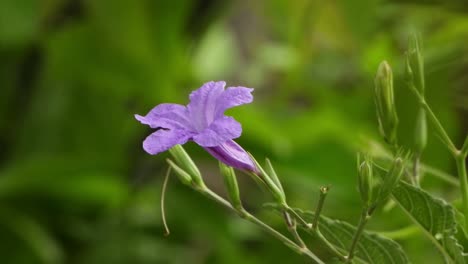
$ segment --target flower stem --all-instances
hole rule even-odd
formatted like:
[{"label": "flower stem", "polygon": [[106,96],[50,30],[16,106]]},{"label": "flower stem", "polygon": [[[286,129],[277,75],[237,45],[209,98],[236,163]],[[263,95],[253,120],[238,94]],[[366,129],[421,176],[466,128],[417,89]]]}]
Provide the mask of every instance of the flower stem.
[{"label": "flower stem", "polygon": [[193,188],[207,197],[229,209],[237,213],[244,219],[260,227],[265,231],[273,236],[282,242],[291,249],[299,254],[305,255],[312,259],[319,264],[326,264],[323,261],[306,247],[301,247],[285,236],[257,218],[244,209],[237,210],[226,200],[206,187],[199,188],[195,186]]},{"label": "flower stem", "polygon": [[352,261],[356,247],[361,236],[365,226],[371,216],[368,213],[368,209],[369,208],[365,207],[362,212],[358,226],[353,238],[351,246],[349,250],[348,256],[346,258],[346,262],[349,263]]},{"label": "flower stem", "polygon": [[[466,169],[466,162],[465,164],[466,155],[463,155],[463,153],[459,152],[459,154],[455,156],[456,164],[459,177],[462,196],[463,214],[464,212],[465,217],[468,216],[468,179]],[[468,221],[465,220],[465,228],[467,228],[468,226]]]},{"label": "flower stem", "polygon": [[465,139],[464,143],[461,150],[461,154],[465,156],[465,159],[468,154],[468,134]]},{"label": "flower stem", "polygon": [[302,248],[305,248],[306,246],[302,239],[297,231],[297,226],[296,219],[292,218],[291,217],[287,211],[284,211],[283,214],[289,231],[292,235],[296,241],[298,245]]},{"label": "flower stem", "polygon": [[171,166],[169,166],[164,179],[161,195],[161,204],[160,209],[161,207],[161,212],[162,220],[164,228],[164,236],[168,236],[170,233],[169,227],[168,227],[165,215],[165,197],[167,186],[171,171]]},{"label": "flower stem", "polygon": [[429,119],[432,123],[437,132],[441,139],[447,146],[451,153],[455,155],[457,151],[457,149],[445,130],[440,122],[424,98],[417,90],[413,85],[411,89],[415,94],[418,98],[419,101],[421,105],[426,111],[428,115]]},{"label": "flower stem", "polygon": [[320,188],[320,194],[318,203],[314,213],[314,218],[312,224],[312,231],[315,235],[322,243],[326,245],[329,250],[338,258],[342,261],[346,261],[346,257],[339,251],[335,248],[335,246],[328,241],[323,235],[320,231],[319,226],[319,222],[320,216],[329,188],[328,186],[323,186],[321,187]]},{"label": "flower stem", "polygon": [[296,220],[298,220],[304,228],[308,229],[312,227],[312,224],[309,223],[305,220],[293,209],[286,204],[283,205],[283,206],[287,212],[292,214]]},{"label": "flower stem", "polygon": [[318,228],[314,230],[314,232],[315,236],[324,244],[325,244],[328,249],[338,258],[342,261],[346,263],[347,259],[339,250],[335,248],[335,246],[328,241],[320,231],[320,229]]},{"label": "flower stem", "polygon": [[420,154],[416,154],[414,157],[413,164],[413,182],[416,187],[420,187],[420,160],[421,156]]},{"label": "flower stem", "polygon": [[317,230],[320,216],[325,200],[326,197],[329,190],[329,187],[322,186],[321,188],[320,186],[320,194],[316,209],[314,214],[314,218],[312,224],[312,228],[315,230]]}]

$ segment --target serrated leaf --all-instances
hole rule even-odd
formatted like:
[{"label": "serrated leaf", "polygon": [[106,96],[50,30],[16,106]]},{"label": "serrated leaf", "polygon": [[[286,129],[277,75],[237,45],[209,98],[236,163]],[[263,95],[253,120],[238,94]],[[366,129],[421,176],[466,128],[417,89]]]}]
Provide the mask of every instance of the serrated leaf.
[{"label": "serrated leaf", "polygon": [[[384,237],[375,233],[364,231],[358,243],[356,254],[355,261],[359,263],[378,264],[376,263],[383,264],[388,263],[399,264],[410,263],[405,253],[399,244],[392,240]],[[350,247],[356,228],[355,226],[343,221],[331,219],[324,216],[321,216],[319,220],[319,228],[324,237],[339,251],[346,255]],[[315,213],[308,211],[303,211],[299,209],[294,209],[297,213],[307,221],[312,222]],[[269,208],[281,213],[281,206],[274,204],[268,204],[264,207]],[[307,229],[306,231],[315,237],[314,231]]]},{"label": "serrated leaf", "polygon": [[393,189],[392,194],[394,200],[409,216],[416,224],[422,228],[424,232],[439,249],[447,263],[465,263],[463,248],[458,242],[455,236],[457,232],[457,225],[455,211],[453,207],[442,199],[436,198],[425,191],[421,189],[400,181],[399,185]]}]

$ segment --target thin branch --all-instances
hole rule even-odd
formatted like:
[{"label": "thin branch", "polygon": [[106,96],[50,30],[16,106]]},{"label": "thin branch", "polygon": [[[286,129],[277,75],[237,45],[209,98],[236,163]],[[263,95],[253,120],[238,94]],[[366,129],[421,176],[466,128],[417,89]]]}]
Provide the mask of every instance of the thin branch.
[{"label": "thin branch", "polygon": [[321,188],[320,186],[320,195],[314,215],[314,218],[312,224],[312,228],[315,230],[317,230],[320,216],[325,200],[326,197],[329,190],[329,187],[322,186]]},{"label": "thin branch", "polygon": [[168,227],[165,215],[165,197],[167,186],[171,171],[171,166],[169,166],[166,173],[163,184],[162,189],[161,198],[160,203],[161,201],[161,213],[164,230],[164,236],[168,236],[170,233],[169,227]]},{"label": "thin branch", "polygon": [[369,219],[370,219],[370,215],[368,213],[368,209],[364,208],[361,214],[360,220],[356,231],[353,238],[351,246],[349,250],[348,256],[346,258],[346,262],[349,263],[351,262],[354,256],[355,250],[359,240],[364,230],[364,228]]},{"label": "thin branch", "polygon": [[305,248],[301,247],[285,236],[263,222],[248,212],[244,208],[240,212],[237,210],[226,200],[206,187],[200,188],[194,187],[195,190],[203,194],[207,197],[211,199],[229,209],[234,212],[238,213],[243,218],[250,222],[255,224],[263,229],[267,232],[281,241],[287,246],[296,252],[307,256],[312,259],[319,264],[326,264],[323,261],[306,247]]}]

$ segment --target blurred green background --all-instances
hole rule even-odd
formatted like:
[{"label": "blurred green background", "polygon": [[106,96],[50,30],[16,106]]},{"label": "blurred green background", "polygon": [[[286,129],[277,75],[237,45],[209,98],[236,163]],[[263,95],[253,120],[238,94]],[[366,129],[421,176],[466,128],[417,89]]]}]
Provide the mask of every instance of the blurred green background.
[{"label": "blurred green background", "polygon": [[[355,152],[366,148],[371,141],[380,143],[372,96],[373,80],[378,65],[384,58],[393,66],[398,110],[401,122],[400,141],[407,146],[412,145],[415,100],[402,81],[404,54],[409,34],[416,31],[422,35],[426,62],[428,100],[456,143],[462,141],[468,127],[468,6],[465,1],[423,0],[402,1],[348,0],[319,1],[309,0],[216,1],[212,0],[132,1],[112,0],[0,0],[0,263],[302,263],[306,261],[260,230],[184,186],[173,178],[169,185],[166,208],[172,236],[163,237],[159,202],[166,155],[150,156],[142,150],[141,142],[151,131],[134,120],[133,113],[145,114],[155,105],[164,102],[188,103],[188,93],[210,80],[226,80],[229,85],[255,87],[253,104],[229,111],[243,124],[244,132],[238,142],[258,158],[271,157],[285,188],[291,205],[313,210],[320,185],[332,185],[324,214],[357,224],[360,204],[356,186]],[[262,209],[262,203],[271,200],[247,176],[239,174],[241,193],[248,208],[267,222],[284,232],[284,224],[273,214]],[[407,238],[397,238],[414,263],[439,263],[435,248],[418,232]],[[201,168],[209,186],[224,196],[225,191],[214,159],[193,143],[185,146]],[[410,222],[396,209],[377,212],[369,226],[370,231],[391,231],[407,226]],[[454,175],[454,165],[444,147],[432,134],[423,161]],[[451,201],[457,197],[457,189],[428,175],[422,186]],[[326,254],[312,243],[312,250],[327,260]]]}]

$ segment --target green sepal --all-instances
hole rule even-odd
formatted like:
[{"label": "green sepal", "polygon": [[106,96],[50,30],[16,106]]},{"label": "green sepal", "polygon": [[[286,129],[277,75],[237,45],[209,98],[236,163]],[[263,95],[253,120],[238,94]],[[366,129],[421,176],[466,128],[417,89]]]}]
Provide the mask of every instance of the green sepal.
[{"label": "green sepal", "polygon": [[172,160],[168,159],[167,160],[167,161],[169,165],[173,169],[175,173],[178,177],[181,182],[187,185],[191,185],[192,183],[192,177],[184,170],[175,164]]},{"label": "green sepal", "polygon": [[178,165],[190,175],[193,182],[198,185],[200,186],[204,185],[202,177],[200,172],[198,168],[182,146],[178,144],[173,147],[169,150],[170,153],[174,158],[177,161]]},{"label": "green sepal", "polygon": [[225,183],[230,200],[233,207],[239,210],[243,208],[242,203],[240,198],[240,194],[238,186],[237,180],[234,169],[232,167],[228,166],[221,162],[219,162],[219,167]]}]

